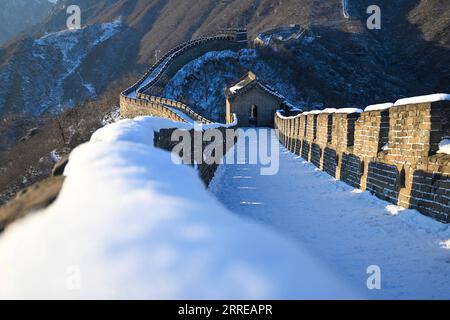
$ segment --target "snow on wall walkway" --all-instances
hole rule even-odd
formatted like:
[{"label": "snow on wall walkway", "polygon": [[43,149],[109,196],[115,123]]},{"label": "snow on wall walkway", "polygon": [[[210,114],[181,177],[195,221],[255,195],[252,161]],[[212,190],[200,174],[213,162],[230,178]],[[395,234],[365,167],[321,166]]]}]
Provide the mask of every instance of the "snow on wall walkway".
[{"label": "snow on wall walkway", "polygon": [[[405,210],[378,199],[367,192],[358,191],[318,170],[311,164],[291,153],[272,139],[280,147],[280,172],[273,176],[261,176],[259,165],[224,165],[220,167],[210,186],[212,193],[216,195],[225,206],[239,216],[249,219],[255,223],[267,225],[277,230],[280,235],[295,240],[299,247],[306,249],[350,286],[355,287],[366,293],[369,298],[450,298],[450,227],[426,217],[414,210]],[[381,269],[381,290],[368,290],[366,283],[369,276],[366,272],[369,265],[378,265]]]}]

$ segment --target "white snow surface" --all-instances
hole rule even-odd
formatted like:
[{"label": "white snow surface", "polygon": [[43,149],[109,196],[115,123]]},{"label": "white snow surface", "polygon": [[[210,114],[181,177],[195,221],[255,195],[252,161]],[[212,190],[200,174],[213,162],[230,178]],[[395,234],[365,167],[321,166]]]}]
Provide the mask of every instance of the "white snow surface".
[{"label": "white snow surface", "polygon": [[[366,298],[377,299],[450,299],[450,278],[448,274],[450,259],[450,226],[436,221],[421,214],[415,210],[405,209],[381,200],[367,192],[362,192],[332,178],[309,163],[280,146],[279,174],[269,176],[260,176],[260,165],[224,165],[219,168],[209,188],[228,209],[245,219],[273,228],[280,235],[296,242],[299,247],[307,250],[332,271],[343,281],[363,293]],[[367,268],[373,265],[379,266],[381,270],[381,290],[369,290],[366,285],[368,279]],[[279,145],[276,139],[271,142]],[[243,146],[239,143],[236,148]]]},{"label": "white snow surface", "polygon": [[430,102],[445,101],[449,101],[450,99],[450,94],[446,93],[435,93],[437,94],[426,95],[413,97],[405,98],[399,100],[395,102],[395,106],[411,104],[425,103]]},{"label": "white snow surface", "polygon": [[311,110],[313,111],[309,111],[303,112],[303,115],[317,115],[322,113],[322,110]]},{"label": "white snow surface", "polygon": [[277,116],[283,119],[295,119],[299,117],[303,114],[305,113],[295,115],[293,116],[284,116],[279,109],[278,111],[277,109]]},{"label": "white snow surface", "polygon": [[343,113],[347,114],[356,113],[361,113],[364,111],[358,108],[343,108],[339,109],[335,108],[325,108],[327,109],[319,110],[314,110],[308,111],[301,113],[304,115],[308,115],[313,114],[311,115],[316,115],[324,113]]},{"label": "white snow surface", "polygon": [[341,113],[347,114],[358,113],[362,113],[363,111],[362,109],[356,108],[343,108],[339,109],[336,109],[335,113],[339,113],[343,114]]},{"label": "white snow surface", "polygon": [[323,113],[334,113],[338,110],[335,108],[325,108],[327,109],[323,109],[322,112]]},{"label": "white snow surface", "polygon": [[394,106],[394,104],[392,103],[382,103],[380,104],[376,104],[367,106],[364,111],[366,112],[373,111],[379,111],[386,110]]},{"label": "white snow surface", "polygon": [[231,87],[230,88],[229,90],[233,93],[235,93],[244,87],[244,86],[246,82],[246,80],[242,80],[242,81]]},{"label": "white snow surface", "polygon": [[450,154],[450,137],[449,139],[445,139],[440,142],[439,144],[439,148],[438,153],[446,154]]},{"label": "white snow surface", "polygon": [[[60,197],[49,208],[31,215],[9,227],[0,237],[0,298],[80,299],[89,298],[212,299],[222,298],[245,299],[276,298],[359,298],[358,294],[338,279],[305,250],[291,239],[279,235],[273,230],[236,216],[222,206],[204,187],[195,170],[188,166],[172,164],[170,153],[153,148],[153,132],[161,128],[177,126],[190,129],[190,125],[152,117],[141,117],[133,120],[123,120],[100,129],[92,137],[91,141],[75,149],[65,172],[66,178]],[[440,274],[440,269],[433,269],[433,274]]]}]

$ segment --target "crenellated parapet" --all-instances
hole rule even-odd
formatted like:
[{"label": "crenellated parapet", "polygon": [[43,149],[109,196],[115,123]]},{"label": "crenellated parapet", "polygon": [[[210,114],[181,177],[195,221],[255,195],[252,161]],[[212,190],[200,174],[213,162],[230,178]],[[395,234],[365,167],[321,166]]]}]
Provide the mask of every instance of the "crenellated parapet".
[{"label": "crenellated parapet", "polygon": [[441,221],[450,222],[450,154],[439,152],[439,144],[450,136],[450,100],[433,101],[437,96],[427,96],[431,101],[423,101],[419,98],[401,100],[394,105],[376,106],[365,111],[348,109],[327,109],[323,111],[309,112],[293,117],[285,117],[278,113],[275,117],[275,125],[278,130],[281,143],[293,152],[301,156],[334,177],[363,190],[368,190],[380,198],[407,208],[417,209],[423,213]]}]

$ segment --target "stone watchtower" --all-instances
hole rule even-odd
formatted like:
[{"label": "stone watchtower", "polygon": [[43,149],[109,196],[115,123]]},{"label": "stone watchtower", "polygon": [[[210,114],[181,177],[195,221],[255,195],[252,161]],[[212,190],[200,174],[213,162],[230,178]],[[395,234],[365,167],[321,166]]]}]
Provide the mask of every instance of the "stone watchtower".
[{"label": "stone watchtower", "polygon": [[276,110],[280,108],[285,98],[277,93],[269,86],[259,81],[253,72],[249,72],[232,85],[225,89],[226,103],[226,119],[227,123],[233,123],[233,114],[237,114],[239,127],[256,126],[263,126],[272,127]]}]

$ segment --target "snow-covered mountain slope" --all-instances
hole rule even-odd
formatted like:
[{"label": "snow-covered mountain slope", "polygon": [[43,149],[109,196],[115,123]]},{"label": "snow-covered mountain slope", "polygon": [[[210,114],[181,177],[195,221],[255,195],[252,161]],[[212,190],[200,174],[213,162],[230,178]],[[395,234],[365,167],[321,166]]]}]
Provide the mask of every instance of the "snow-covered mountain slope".
[{"label": "snow-covered mountain slope", "polygon": [[[99,72],[108,67],[106,62],[99,63],[97,55],[108,47],[108,43],[121,29],[120,19],[112,22],[89,26],[79,30],[64,30],[59,32],[49,33],[35,40],[30,40],[23,44],[23,54],[18,58],[13,60],[4,68],[0,69],[0,80],[2,84],[0,88],[0,114],[7,112],[20,112],[32,115],[39,115],[45,112],[59,112],[65,108],[73,106],[75,102],[88,98],[94,98],[96,94],[96,87],[100,82],[98,78],[99,74],[95,74],[98,67]],[[113,70],[106,70],[106,73],[113,73]]]},{"label": "snow-covered mountain slope", "polygon": [[306,251],[270,230],[236,217],[222,206],[206,189],[193,168],[172,163],[170,153],[153,148],[153,132],[161,128],[181,125],[167,120],[148,117],[121,121],[95,132],[90,142],[77,148],[71,155],[63,188],[56,202],[43,212],[39,212],[9,227],[2,236],[0,243],[0,265],[4,267],[0,273],[0,297],[4,298],[147,299],[263,299],[360,298],[359,294],[330,273]]},{"label": "snow-covered mountain slope", "polygon": [[0,45],[9,40],[27,28],[39,23],[48,14],[53,5],[47,0],[2,0],[0,6],[1,6],[0,13]]}]

